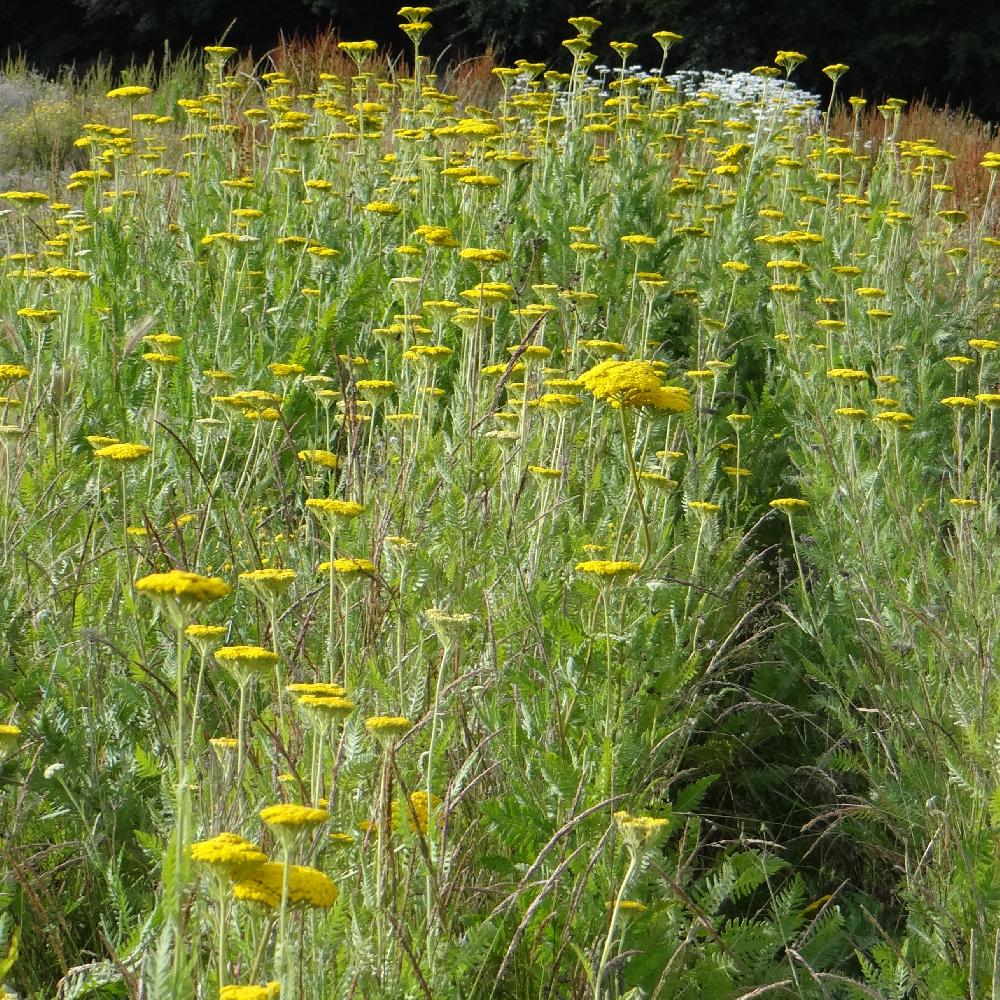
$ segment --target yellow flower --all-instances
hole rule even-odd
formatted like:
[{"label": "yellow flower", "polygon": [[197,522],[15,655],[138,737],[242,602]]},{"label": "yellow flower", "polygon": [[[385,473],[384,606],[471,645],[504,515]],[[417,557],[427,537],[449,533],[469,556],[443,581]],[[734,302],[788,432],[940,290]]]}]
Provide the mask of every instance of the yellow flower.
[{"label": "yellow flower", "polygon": [[614,817],[620,833],[629,849],[636,851],[649,848],[665,833],[669,825],[669,820],[665,818],[656,818],[648,816],[633,816],[623,810],[614,813]]},{"label": "yellow flower", "polygon": [[906,429],[913,423],[915,419],[911,414],[901,411],[890,410],[879,413],[874,416],[874,420],[887,424],[894,425],[901,429]]},{"label": "yellow flower", "polygon": [[358,502],[333,499],[320,498],[316,499],[311,498],[306,500],[306,507],[313,511],[316,516],[334,523],[338,520],[348,521],[358,517],[364,510],[364,506]]},{"label": "yellow flower", "polygon": [[95,457],[119,463],[131,463],[142,459],[150,455],[152,450],[149,446],[133,443],[116,443],[99,448],[94,451]]},{"label": "yellow flower", "polygon": [[256,846],[239,835],[224,832],[210,839],[192,844],[190,848],[190,857],[196,862],[213,868],[233,880],[238,880],[251,874],[254,869],[268,860],[267,855]]},{"label": "yellow flower", "polygon": [[654,247],[657,241],[653,237],[642,234],[629,234],[621,237],[619,241],[637,252],[643,248]]},{"label": "yellow flower", "polygon": [[296,682],[286,686],[287,691],[296,695],[312,695],[322,697],[343,697],[346,693],[346,689],[339,685],[325,682]]},{"label": "yellow flower", "polygon": [[568,19],[568,23],[583,36],[588,38],[601,26],[602,22],[590,16],[576,16]]},{"label": "yellow flower", "polygon": [[711,502],[694,500],[689,502],[688,507],[700,515],[706,515],[718,513],[721,509],[720,505]]},{"label": "yellow flower", "polygon": [[425,618],[437,634],[439,639],[446,648],[450,648],[463,634],[472,621],[474,616],[468,613],[451,613],[436,607],[431,607],[424,612]]},{"label": "yellow flower", "polygon": [[[332,906],[339,894],[336,884],[323,872],[311,867],[290,865],[288,876],[288,902],[292,905],[303,905],[326,909]],[[236,883],[233,890],[234,897],[239,900],[257,902],[272,910],[281,904],[284,868],[280,863],[268,862],[256,869],[251,876]]]},{"label": "yellow flower", "polygon": [[795,511],[807,509],[810,505],[807,501],[797,498],[779,498],[769,502],[770,507],[781,510],[790,515]]},{"label": "yellow flower", "polygon": [[226,627],[201,624],[190,624],[185,629],[185,634],[191,641],[200,654],[204,656],[218,647],[224,639],[228,631]]},{"label": "yellow flower", "polygon": [[527,471],[543,479],[556,479],[561,478],[563,474],[562,470],[533,465],[528,465]]},{"label": "yellow flower", "polygon": [[1,199],[23,204],[39,204],[49,201],[48,195],[41,192],[33,191],[7,191],[0,194]]},{"label": "yellow flower", "polygon": [[276,1000],[280,994],[280,984],[276,980],[264,986],[248,985],[237,985],[231,984],[220,987],[219,994],[219,1000]]},{"label": "yellow flower", "polygon": [[219,664],[232,670],[240,684],[246,684],[252,677],[273,667],[280,661],[280,656],[276,653],[258,646],[246,645],[220,647],[214,652],[215,659]]},{"label": "yellow flower", "polygon": [[796,67],[807,59],[805,55],[799,52],[792,50],[779,50],[774,60],[775,64],[783,68],[790,74]]},{"label": "yellow flower", "polygon": [[[414,791],[410,796],[410,804],[411,808],[408,812],[408,824],[411,831],[416,829],[423,834],[427,834],[430,816],[440,805],[442,800],[436,795],[428,795],[427,790]],[[431,804],[428,809],[428,800]]]},{"label": "yellow flower", "polygon": [[297,704],[310,714],[324,721],[337,721],[347,716],[356,707],[354,702],[341,696],[328,696],[313,694],[303,694],[298,699]]},{"label": "yellow flower", "polygon": [[343,557],[335,559],[332,563],[328,561],[321,563],[318,568],[320,572],[332,572],[349,580],[362,576],[374,576],[377,572],[376,566],[370,560],[362,558]]},{"label": "yellow flower", "polygon": [[113,99],[133,99],[146,96],[152,93],[152,89],[145,86],[132,85],[115,88],[106,93],[106,97]]},{"label": "yellow flower", "polygon": [[335,454],[326,450],[304,450],[297,452],[296,456],[299,461],[308,462],[330,469],[336,469],[339,464],[339,457]]},{"label": "yellow flower", "polygon": [[641,564],[629,561],[613,560],[586,560],[576,564],[575,571],[594,577],[601,582],[614,582],[630,577],[641,570]]},{"label": "yellow flower", "polygon": [[671,386],[662,386],[654,389],[632,393],[627,400],[622,401],[623,405],[633,408],[641,408],[651,411],[670,414],[689,412],[692,408],[689,391],[683,387]]},{"label": "yellow flower", "polygon": [[12,724],[0,724],[0,759],[7,755],[16,745],[20,738],[22,730],[17,726]]},{"label": "yellow flower", "polygon": [[296,831],[310,829],[327,820],[330,814],[326,811],[307,806],[287,803],[282,803],[266,807],[259,812],[260,818],[267,826],[279,831]]},{"label": "yellow flower", "polygon": [[363,206],[366,212],[384,217],[391,217],[399,214],[402,210],[399,205],[392,202],[373,201]]},{"label": "yellow flower", "polygon": [[26,366],[18,364],[0,364],[0,383],[11,383],[26,378],[30,375],[30,371]]},{"label": "yellow flower", "polygon": [[621,361],[609,359],[600,363],[578,377],[580,384],[598,400],[627,400],[631,395],[642,392],[647,392],[660,388],[660,378],[651,361]]},{"label": "yellow flower", "polygon": [[356,384],[357,387],[365,397],[374,403],[381,402],[389,398],[396,389],[396,383],[390,380],[374,379],[359,380]]},{"label": "yellow flower", "polygon": [[949,396],[940,400],[941,403],[952,408],[973,407],[976,405],[976,400],[966,396]]},{"label": "yellow flower", "polygon": [[295,571],[288,569],[260,569],[240,573],[238,579],[247,584],[262,597],[269,598],[283,593],[289,588],[296,578]]},{"label": "yellow flower", "polygon": [[489,265],[502,263],[508,259],[509,255],[503,249],[485,248],[465,248],[460,253],[461,259],[480,265]]},{"label": "yellow flower", "polygon": [[372,735],[385,742],[391,742],[408,731],[413,724],[406,717],[375,716],[368,718],[365,722],[365,726]]},{"label": "yellow flower", "polygon": [[373,54],[377,49],[377,42],[370,40],[364,40],[355,42],[338,42],[338,48],[360,61],[366,56]]},{"label": "yellow flower", "polygon": [[179,628],[195,608],[202,604],[212,602],[228,595],[231,587],[218,577],[206,577],[198,574],[180,570],[172,570],[167,572],[151,574],[136,581],[135,589],[154,600]]}]

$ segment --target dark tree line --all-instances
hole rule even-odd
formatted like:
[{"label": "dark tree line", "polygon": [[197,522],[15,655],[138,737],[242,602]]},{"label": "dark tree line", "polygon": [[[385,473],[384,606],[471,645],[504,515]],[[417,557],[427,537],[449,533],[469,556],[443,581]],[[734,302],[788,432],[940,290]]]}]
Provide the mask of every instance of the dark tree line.
[{"label": "dark tree line", "polygon": [[[777,48],[795,48],[811,57],[795,76],[803,85],[821,91],[829,85],[819,71],[824,64],[841,61],[852,65],[842,90],[879,99],[888,96],[914,98],[925,94],[937,104],[966,105],[983,118],[1000,121],[1000,4],[994,0],[821,0],[613,0],[436,0],[432,20],[438,25],[425,42],[425,52],[446,57],[473,54],[490,43],[507,54],[543,59],[562,52],[559,42],[568,36],[567,16],[589,13],[605,22],[595,39],[597,54],[613,38],[643,42],[637,61],[658,62],[658,50],[647,36],[661,27],[684,34],[685,40],[672,54],[672,67],[745,69],[772,59]],[[50,72],[70,63],[82,67],[100,55],[121,63],[162,53],[166,41],[174,52],[187,43],[199,45],[216,41],[229,27],[228,42],[262,51],[274,44],[279,34],[311,33],[332,24],[345,38],[370,38],[399,49],[405,41],[396,28],[399,0],[133,0],[36,0],[31,4],[0,0],[0,52],[23,52],[37,68]]]}]

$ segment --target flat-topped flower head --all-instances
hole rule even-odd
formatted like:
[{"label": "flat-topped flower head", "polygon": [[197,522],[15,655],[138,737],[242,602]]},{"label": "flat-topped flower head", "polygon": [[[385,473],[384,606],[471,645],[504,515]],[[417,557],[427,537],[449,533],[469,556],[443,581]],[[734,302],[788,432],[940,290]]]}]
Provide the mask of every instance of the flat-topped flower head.
[{"label": "flat-topped flower head", "polygon": [[590,16],[576,16],[568,19],[567,23],[576,30],[583,36],[588,38],[601,26],[602,22]]},{"label": "flat-topped flower head", "polygon": [[[307,866],[290,865],[288,871],[288,904],[294,906],[300,905],[323,909],[327,909],[333,905],[339,894],[337,886],[323,871]],[[255,870],[251,876],[236,883],[233,889],[233,895],[236,900],[258,903],[268,909],[274,909],[281,905],[285,865],[274,862],[267,862]]]},{"label": "flat-topped flower head", "polygon": [[21,737],[22,731],[17,725],[11,724],[0,724],[0,760],[2,760],[14,750]]},{"label": "flat-topped flower head", "polygon": [[776,65],[784,69],[788,75],[799,65],[807,59],[807,56],[799,52],[792,50],[779,50],[774,61]]},{"label": "flat-topped flower head", "polygon": [[328,469],[337,469],[339,465],[339,457],[334,453],[327,450],[317,449],[311,450],[304,450],[297,452],[296,457],[300,462],[316,465]]},{"label": "flat-topped flower head", "polygon": [[712,502],[695,500],[688,503],[688,507],[699,515],[704,516],[718,514],[721,510],[721,506]]},{"label": "flat-topped flower head", "polygon": [[380,716],[369,717],[365,722],[366,729],[375,737],[386,744],[391,743],[411,729],[412,723],[406,717]]},{"label": "flat-topped flower head", "polygon": [[152,452],[152,448],[144,444],[120,442],[95,449],[93,453],[96,458],[109,461],[118,464],[127,464],[139,461],[149,456]]},{"label": "flat-topped flower head", "polygon": [[213,737],[208,741],[220,763],[225,762],[229,755],[238,750],[239,742],[235,737]]},{"label": "flat-topped flower head", "polygon": [[298,832],[311,829],[330,818],[329,813],[325,810],[303,805],[288,803],[281,803],[263,808],[259,813],[261,820],[269,827],[278,832]]},{"label": "flat-topped flower head", "polygon": [[452,647],[462,636],[474,619],[474,615],[467,613],[452,613],[436,607],[431,607],[424,612],[424,616],[436,633],[443,646],[447,649]]},{"label": "flat-topped flower head", "polygon": [[886,410],[875,415],[873,419],[878,422],[883,426],[894,427],[900,430],[907,430],[911,427],[915,420],[914,416],[904,411],[892,410]]},{"label": "flat-topped flower head", "polygon": [[502,263],[509,259],[509,254],[501,248],[484,248],[470,247],[461,250],[459,255],[461,259],[483,267]]},{"label": "flat-topped flower head", "polygon": [[337,684],[322,682],[295,682],[286,686],[286,691],[296,696],[311,695],[322,697],[344,697],[347,693],[345,688]]},{"label": "flat-topped flower head", "polygon": [[293,583],[297,574],[292,569],[272,568],[265,568],[240,573],[238,578],[240,582],[245,584],[264,600],[271,600],[287,591]]},{"label": "flat-topped flower head", "polygon": [[228,629],[224,626],[200,624],[190,624],[185,629],[185,634],[198,651],[201,656],[206,656],[220,646],[225,639]]},{"label": "flat-topped flower head", "polygon": [[671,46],[683,40],[683,36],[674,32],[665,30],[660,30],[652,33],[652,37],[660,45],[663,51],[665,55]]},{"label": "flat-topped flower head", "polygon": [[19,364],[0,364],[0,384],[9,384],[23,379],[29,377],[30,373],[30,369],[23,365]]},{"label": "flat-topped flower head", "polygon": [[378,379],[366,379],[357,381],[356,386],[365,398],[374,404],[387,400],[396,391],[396,383],[390,380]]},{"label": "flat-topped flower head", "polygon": [[592,559],[579,562],[575,566],[576,571],[592,578],[603,584],[625,581],[641,570],[642,565],[633,561]]},{"label": "flat-topped flower head", "polygon": [[276,1000],[280,995],[280,983],[275,980],[265,985],[240,985],[232,984],[221,986],[219,992],[219,1000]]},{"label": "flat-topped flower head", "polygon": [[641,409],[648,414],[664,414],[668,415],[689,412],[692,408],[690,393],[686,388],[675,386],[659,386],[653,389],[637,391],[620,400],[613,400],[612,405],[624,405],[631,409]]},{"label": "flat-topped flower head", "polygon": [[129,85],[115,88],[106,93],[106,98],[115,99],[131,100],[150,95],[152,93],[152,89],[146,86],[136,85]]},{"label": "flat-topped flower head", "polygon": [[784,512],[790,516],[795,512],[807,509],[810,506],[808,501],[798,498],[778,498],[769,502],[770,507]]},{"label": "flat-topped flower head", "polygon": [[579,376],[579,383],[598,400],[607,401],[626,401],[632,396],[639,393],[647,393],[660,388],[661,380],[657,370],[651,361],[621,361],[613,359],[606,359]]},{"label": "flat-topped flower head", "polygon": [[623,810],[614,813],[614,818],[622,837],[630,851],[636,852],[648,850],[666,833],[669,826],[669,819],[646,816],[634,816]]},{"label": "flat-topped flower head", "polygon": [[638,253],[645,248],[655,247],[657,242],[655,238],[651,236],[643,234],[627,234],[619,238],[621,243]]},{"label": "flat-topped flower head", "polygon": [[275,652],[256,645],[237,645],[233,646],[224,646],[216,650],[214,655],[217,663],[231,670],[241,685],[248,683],[251,679],[273,668],[280,660],[280,656]]},{"label": "flat-topped flower head", "polygon": [[330,696],[314,694],[302,694],[297,700],[297,704],[310,716],[322,722],[336,722],[342,720],[354,710],[356,706],[354,702],[342,696]]},{"label": "flat-topped flower head", "polygon": [[310,510],[320,519],[329,524],[350,521],[362,514],[365,508],[362,504],[353,501],[325,498],[311,498],[306,500],[306,507]]},{"label": "flat-topped flower head", "polygon": [[181,570],[171,570],[164,573],[150,574],[136,581],[135,587],[137,591],[151,598],[178,626],[183,625],[197,607],[225,597],[230,593],[231,587],[219,578],[206,576]]},{"label": "flat-topped flower head", "polygon": [[49,196],[41,192],[33,191],[7,191],[0,194],[0,199],[21,205],[43,204],[49,200]]},{"label": "flat-topped flower head", "polygon": [[190,848],[191,860],[208,867],[230,879],[237,880],[249,876],[255,869],[268,860],[267,855],[258,847],[241,836],[233,833],[223,832],[212,838],[192,844]]},{"label": "flat-topped flower head", "polygon": [[371,577],[377,573],[377,569],[373,562],[367,559],[361,558],[342,557],[335,559],[332,563],[328,561],[320,564],[319,572],[331,572],[342,579],[349,581],[365,576]]}]

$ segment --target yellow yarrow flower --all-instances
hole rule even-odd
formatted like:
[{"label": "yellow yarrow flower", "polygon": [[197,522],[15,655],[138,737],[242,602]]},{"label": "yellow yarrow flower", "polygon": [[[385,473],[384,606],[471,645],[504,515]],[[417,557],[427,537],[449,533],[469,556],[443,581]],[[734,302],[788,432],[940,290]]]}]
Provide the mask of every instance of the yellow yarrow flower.
[{"label": "yellow yarrow flower", "polygon": [[408,731],[413,724],[406,717],[379,716],[369,717],[365,722],[366,729],[374,736],[384,742],[391,742]]},{"label": "yellow yarrow flower", "polygon": [[[311,867],[291,865],[288,872],[288,904],[293,905],[303,905],[325,909],[331,907],[339,894],[336,884],[323,872]],[[251,876],[236,883],[232,895],[238,900],[256,902],[270,909],[276,908],[281,904],[284,873],[284,864],[268,862],[255,870]]]},{"label": "yellow yarrow flower", "polygon": [[116,443],[99,448],[94,451],[94,456],[100,459],[104,459],[118,463],[129,463],[138,461],[149,456],[153,450],[148,446],[134,443]]},{"label": "yellow yarrow flower", "polygon": [[247,985],[226,985],[221,987],[219,993],[219,1000],[276,1000],[280,994],[280,985],[277,981],[273,981],[265,986]]},{"label": "yellow yarrow flower", "polygon": [[576,571],[595,578],[601,582],[615,582],[634,575],[642,569],[641,564],[635,562],[619,560],[586,560],[576,564]]},{"label": "yellow yarrow flower", "polygon": [[250,874],[256,868],[268,860],[267,855],[255,845],[236,834],[224,832],[212,838],[192,844],[190,848],[190,856],[193,861],[205,865],[234,880],[238,880]]},{"label": "yellow yarrow flower", "polygon": [[151,598],[171,619],[179,627],[198,606],[217,600],[228,595],[231,589],[229,585],[217,577],[206,577],[198,574],[180,570],[172,570],[165,573],[150,574],[136,581],[135,590]]},{"label": "yellow yarrow flower", "polygon": [[259,812],[260,819],[268,826],[278,831],[297,831],[310,829],[327,820],[329,816],[328,811],[307,806],[287,803],[282,803],[266,807]]}]

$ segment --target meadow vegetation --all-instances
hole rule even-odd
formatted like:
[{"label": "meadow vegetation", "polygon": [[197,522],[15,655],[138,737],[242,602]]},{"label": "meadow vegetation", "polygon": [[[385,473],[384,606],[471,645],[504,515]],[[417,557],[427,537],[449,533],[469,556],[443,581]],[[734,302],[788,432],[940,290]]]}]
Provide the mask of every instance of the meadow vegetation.
[{"label": "meadow vegetation", "polygon": [[665,71],[678,35],[658,31],[659,71],[631,66],[633,47],[584,17],[550,64],[480,60],[439,73],[420,53],[431,10],[403,7],[401,28],[415,48],[408,66],[382,59],[373,42],[287,47],[257,65],[225,46],[117,81],[99,69],[81,83],[46,83],[13,69],[0,87],[0,169],[32,179],[0,194],[0,995],[19,998],[630,998],[1000,998],[1000,697],[995,414],[1000,403],[998,144],[969,118],[850,97],[848,66],[825,67],[838,96],[822,106],[788,82],[806,56],[789,50],[722,90]]}]

